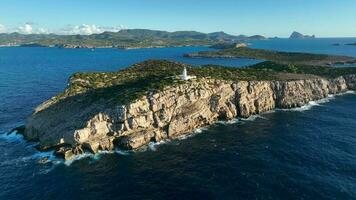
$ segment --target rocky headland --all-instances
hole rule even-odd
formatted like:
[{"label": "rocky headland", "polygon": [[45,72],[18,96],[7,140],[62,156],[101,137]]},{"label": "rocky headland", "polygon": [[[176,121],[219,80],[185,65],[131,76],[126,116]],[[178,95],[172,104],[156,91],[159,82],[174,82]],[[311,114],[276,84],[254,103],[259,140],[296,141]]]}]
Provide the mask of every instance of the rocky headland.
[{"label": "rocky headland", "polygon": [[[266,62],[242,69],[209,65],[200,67],[193,67],[182,63],[154,60],[149,60],[117,72],[99,73],[76,73],[70,78],[68,88],[62,93],[38,106],[29,118],[25,128],[24,135],[26,139],[38,141],[40,150],[54,149],[56,153],[65,159],[69,159],[73,156],[87,152],[97,153],[102,150],[110,151],[116,148],[134,150],[150,143],[173,138],[190,133],[200,127],[211,125],[219,120],[228,120],[236,118],[244,118],[278,108],[291,108],[303,106],[309,102],[325,98],[330,94],[336,94],[356,89],[356,69],[350,68],[313,67],[307,66],[290,66]],[[189,72],[198,78],[187,81],[182,81],[177,77],[185,66]]]},{"label": "rocky headland", "polygon": [[313,66],[329,66],[347,64],[352,64],[356,63],[356,58],[345,56],[332,55],[322,54],[302,53],[298,52],[285,52],[269,50],[248,48],[249,47],[233,47],[214,51],[203,51],[194,53],[186,54],[183,56],[193,58],[197,57],[198,58],[244,58],[264,60],[272,61],[277,63],[288,64],[308,65]]}]

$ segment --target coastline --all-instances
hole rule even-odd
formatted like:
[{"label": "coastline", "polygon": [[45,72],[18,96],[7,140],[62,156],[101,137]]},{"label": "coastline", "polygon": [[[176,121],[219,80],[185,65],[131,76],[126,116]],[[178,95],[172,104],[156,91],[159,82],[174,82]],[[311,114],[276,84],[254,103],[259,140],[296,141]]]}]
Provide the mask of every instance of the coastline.
[{"label": "coastline", "polygon": [[[98,159],[97,155],[98,156],[105,154],[116,154],[128,156],[132,153],[137,153],[148,150],[155,151],[157,146],[169,143],[173,140],[183,140],[188,139],[197,135],[198,134],[204,134],[204,131],[209,130],[210,126],[218,124],[227,125],[234,124],[238,123],[242,121],[254,121],[262,115],[267,114],[273,112],[302,112],[310,110],[317,106],[319,106],[334,100],[334,99],[344,95],[354,95],[356,94],[355,90],[349,90],[342,93],[335,94],[316,101],[309,102],[301,107],[292,108],[288,109],[275,109],[258,114],[252,115],[247,118],[235,118],[230,120],[216,121],[215,123],[195,129],[191,131],[186,134],[170,139],[165,139],[158,142],[150,142],[146,144],[135,150],[124,150],[116,148],[112,150],[101,150],[96,153],[86,152],[82,154],[74,155],[70,158],[66,160],[60,161],[61,157],[56,156],[55,151],[52,150],[48,151],[44,151],[37,149],[33,156],[36,160],[47,159],[49,160],[47,161],[56,164],[62,163],[69,167],[73,162],[86,158]],[[20,140],[27,141],[24,137],[18,138],[18,135],[23,135],[23,132],[17,131],[15,127],[13,130],[6,133],[0,134],[1,137],[8,138],[14,141],[13,137],[17,138],[16,140]]]}]

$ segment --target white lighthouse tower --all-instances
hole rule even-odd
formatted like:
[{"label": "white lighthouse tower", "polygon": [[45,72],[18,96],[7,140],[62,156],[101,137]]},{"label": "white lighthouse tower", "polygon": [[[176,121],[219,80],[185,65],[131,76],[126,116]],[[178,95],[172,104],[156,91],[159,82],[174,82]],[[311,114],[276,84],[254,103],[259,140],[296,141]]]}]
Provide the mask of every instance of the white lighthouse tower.
[{"label": "white lighthouse tower", "polygon": [[185,81],[195,78],[197,77],[193,76],[188,76],[186,67],[184,67],[183,72],[181,76],[181,79]]}]

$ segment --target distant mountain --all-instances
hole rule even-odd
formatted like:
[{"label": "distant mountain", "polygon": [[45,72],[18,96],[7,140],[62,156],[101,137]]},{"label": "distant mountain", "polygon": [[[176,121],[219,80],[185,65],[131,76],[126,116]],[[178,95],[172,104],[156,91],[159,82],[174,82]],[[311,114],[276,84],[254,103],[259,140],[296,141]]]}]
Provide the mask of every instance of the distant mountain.
[{"label": "distant mountain", "polygon": [[308,35],[304,35],[298,32],[295,31],[291,34],[290,39],[311,39],[315,38],[315,35],[310,36]]},{"label": "distant mountain", "polygon": [[32,34],[26,35],[18,33],[0,34],[0,46],[13,46],[17,45],[22,46],[36,46],[38,47],[43,46],[69,48],[84,48],[107,47],[130,48],[157,47],[172,46],[199,45],[211,45],[223,42],[234,42],[242,40],[254,40],[265,39],[265,37],[259,35],[251,36],[251,37],[242,35],[236,36],[221,32],[207,33],[209,34],[193,31],[181,31],[171,32],[155,30],[141,29],[129,29],[125,30],[122,30],[118,32],[104,32],[99,34],[85,35],[67,35],[45,34]]}]

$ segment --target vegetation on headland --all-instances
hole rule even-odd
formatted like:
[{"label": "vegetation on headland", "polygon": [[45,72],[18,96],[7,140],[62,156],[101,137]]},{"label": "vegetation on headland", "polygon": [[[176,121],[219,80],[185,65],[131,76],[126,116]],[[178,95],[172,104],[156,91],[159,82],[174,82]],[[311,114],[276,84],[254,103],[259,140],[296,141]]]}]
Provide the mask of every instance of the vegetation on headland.
[{"label": "vegetation on headland", "polygon": [[158,47],[181,46],[204,45],[211,45],[220,42],[232,42],[242,40],[254,40],[265,39],[263,36],[257,35],[251,37],[242,35],[236,36],[227,34],[223,32],[216,32],[207,34],[194,31],[181,31],[173,32],[139,29],[129,29],[127,30],[122,30],[118,32],[106,32],[98,34],[86,35],[67,35],[45,34],[32,34],[26,35],[17,33],[5,34],[0,34],[0,46],[8,45],[9,46],[44,46],[51,47],[74,48],[97,48],[101,47],[124,48],[137,48]]},{"label": "vegetation on headland", "polygon": [[52,104],[68,97],[80,96],[91,102],[102,99],[115,104],[124,104],[143,96],[149,92],[166,89],[166,87],[186,83],[178,78],[185,66],[188,70],[188,73],[197,76],[198,81],[204,78],[209,78],[221,80],[235,81],[248,80],[290,80],[311,79],[319,77],[332,78],[343,75],[352,74],[356,74],[356,68],[338,68],[319,66],[312,67],[305,65],[284,64],[276,63],[268,61],[244,68],[226,67],[214,65],[194,66],[181,63],[162,60],[150,60],[136,64],[128,68],[115,72],[104,72],[75,73],[70,79],[69,87],[62,93],[52,99]]},{"label": "vegetation on headland", "polygon": [[232,48],[228,49],[225,49],[217,51],[205,51],[194,53],[184,55],[190,57],[202,57],[225,58],[247,58],[265,60],[286,64],[312,65],[314,66],[327,65],[339,64],[348,63],[355,63],[356,59],[351,57],[343,56],[330,55],[320,54],[302,53],[292,52],[284,52],[269,50],[258,49],[246,48]]}]

